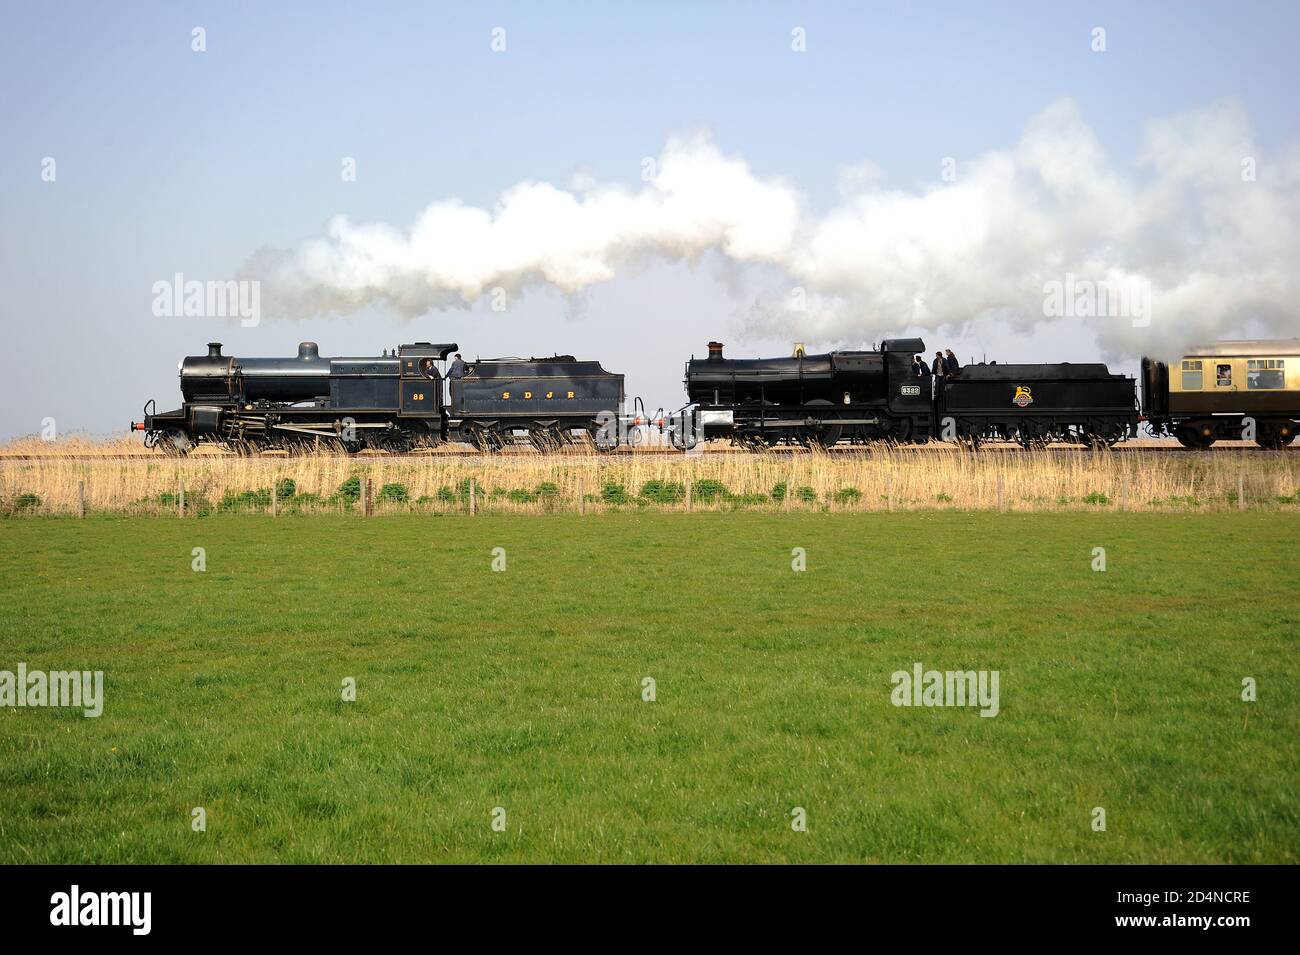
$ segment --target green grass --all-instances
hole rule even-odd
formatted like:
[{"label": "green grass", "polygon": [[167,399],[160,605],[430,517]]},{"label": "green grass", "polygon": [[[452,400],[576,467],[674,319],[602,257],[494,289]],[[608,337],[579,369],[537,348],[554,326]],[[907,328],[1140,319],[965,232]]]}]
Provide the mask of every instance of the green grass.
[{"label": "green grass", "polygon": [[[98,720],[60,709],[0,709],[0,862],[484,861],[1299,862],[1297,518],[1281,515],[945,514],[720,514],[389,518],[15,519],[0,522],[0,668],[105,670],[106,708]],[[919,661],[931,668],[1000,670],[1001,714],[892,706],[890,674]],[[791,547],[807,548],[807,572],[791,572]],[[1239,700],[1245,676],[1258,680],[1258,703]],[[190,831],[193,806],[207,808],[207,832]],[[191,571],[192,547],[206,547],[207,572]],[[491,572],[492,547],[506,548],[508,570]],[[1107,572],[1090,570],[1094,546],[1107,548]],[[794,806],[807,809],[808,832],[791,831]],[[341,701],[341,680],[356,678],[358,701]],[[1090,829],[1094,806],[1106,808],[1107,832]],[[641,680],[657,680],[657,702],[641,701]],[[505,833],[489,826],[495,806],[508,810]]]}]

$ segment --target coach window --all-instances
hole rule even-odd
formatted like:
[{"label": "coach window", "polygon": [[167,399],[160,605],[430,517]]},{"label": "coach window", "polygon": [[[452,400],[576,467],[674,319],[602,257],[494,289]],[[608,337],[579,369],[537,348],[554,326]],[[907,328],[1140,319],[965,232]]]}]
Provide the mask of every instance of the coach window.
[{"label": "coach window", "polygon": [[1203,383],[1202,363],[1198,361],[1182,361],[1182,390],[1187,391],[1197,391],[1202,389]]},{"label": "coach window", "polygon": [[1221,387],[1231,387],[1233,383],[1232,376],[1232,364],[1218,364],[1216,367],[1216,386]]},{"label": "coach window", "polygon": [[1260,390],[1281,389],[1285,388],[1285,365],[1283,359],[1248,359],[1247,378],[1248,390]]}]

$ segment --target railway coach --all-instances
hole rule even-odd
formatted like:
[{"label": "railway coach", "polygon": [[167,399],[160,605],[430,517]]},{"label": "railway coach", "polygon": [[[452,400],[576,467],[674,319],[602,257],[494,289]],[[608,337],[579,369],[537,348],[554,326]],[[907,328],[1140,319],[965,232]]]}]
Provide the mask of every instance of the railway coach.
[{"label": "railway coach", "polygon": [[1208,448],[1219,440],[1251,440],[1263,447],[1281,449],[1292,443],[1300,427],[1300,339],[1229,341],[1194,347],[1173,366],[1151,358],[1142,358],[1143,412],[1153,435],[1171,435],[1187,448]]}]

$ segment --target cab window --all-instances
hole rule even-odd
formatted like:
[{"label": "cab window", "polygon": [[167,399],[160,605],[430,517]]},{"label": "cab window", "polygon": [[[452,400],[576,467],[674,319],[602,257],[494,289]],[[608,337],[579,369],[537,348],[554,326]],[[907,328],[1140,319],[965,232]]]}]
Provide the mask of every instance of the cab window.
[{"label": "cab window", "polygon": [[1232,374],[1232,364],[1218,364],[1216,367],[1216,385],[1220,387],[1229,387],[1233,385]]},{"label": "cab window", "polygon": [[1285,359],[1249,359],[1247,365],[1247,382],[1248,390],[1268,390],[1285,388]]},{"label": "cab window", "polygon": [[1182,390],[1187,391],[1201,390],[1203,386],[1202,362],[1183,360],[1182,365]]}]

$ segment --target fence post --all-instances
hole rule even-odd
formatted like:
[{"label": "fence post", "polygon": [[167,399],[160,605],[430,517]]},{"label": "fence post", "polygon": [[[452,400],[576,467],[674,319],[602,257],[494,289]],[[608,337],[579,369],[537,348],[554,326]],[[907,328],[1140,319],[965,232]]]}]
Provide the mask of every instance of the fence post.
[{"label": "fence post", "polygon": [[178,518],[184,519],[185,514],[185,493],[183,483],[184,482],[178,479],[178,492],[177,496]]},{"label": "fence post", "polygon": [[997,508],[998,512],[1002,512],[1003,508],[1003,475],[999,472],[997,476]]},{"label": "fence post", "polygon": [[77,514],[78,518],[84,518],[85,514],[85,480],[78,482],[78,509]]},{"label": "fence post", "polygon": [[1245,511],[1244,483],[1244,471],[1239,471],[1237,478],[1237,502],[1239,511]]},{"label": "fence post", "polygon": [[362,478],[359,482],[359,498],[360,510],[362,517],[366,516],[367,510],[367,490],[368,478]]},{"label": "fence post", "polygon": [[787,484],[786,493],[783,502],[784,511],[790,511],[792,507],[792,502],[796,491],[795,486],[794,472],[792,468]]},{"label": "fence post", "polygon": [[692,493],[693,483],[688,476],[685,482],[685,508],[687,512],[692,512]]},{"label": "fence post", "polygon": [[374,510],[374,496],[371,478],[368,475],[365,480],[365,486],[366,490],[365,499],[365,516],[371,516]]},{"label": "fence post", "polygon": [[1128,485],[1128,471],[1126,467],[1121,472],[1121,484],[1120,507],[1121,511],[1127,511]]},{"label": "fence post", "polygon": [[893,476],[891,474],[887,476],[887,505],[888,511],[892,512],[894,509],[893,486]]},{"label": "fence post", "polygon": [[577,482],[577,509],[580,516],[585,515],[585,505],[584,482],[580,475]]},{"label": "fence post", "polygon": [[273,519],[277,515],[278,483],[274,471],[272,475],[271,500],[270,508]]},{"label": "fence post", "polygon": [[469,513],[471,516],[475,514],[476,510],[476,481],[472,476],[469,480]]}]

